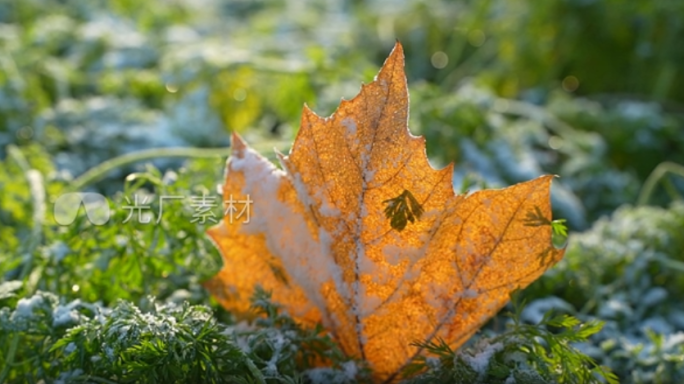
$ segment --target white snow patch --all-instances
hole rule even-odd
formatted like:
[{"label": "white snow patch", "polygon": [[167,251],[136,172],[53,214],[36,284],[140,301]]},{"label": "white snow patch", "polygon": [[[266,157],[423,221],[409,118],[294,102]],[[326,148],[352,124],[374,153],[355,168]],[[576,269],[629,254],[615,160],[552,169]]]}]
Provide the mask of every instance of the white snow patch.
[{"label": "white snow patch", "polygon": [[351,135],[355,135],[357,131],[357,126],[355,121],[350,117],[345,117],[341,122],[342,125],[346,128],[348,133]]},{"label": "white snow patch", "polygon": [[72,342],[71,342],[64,348],[64,352],[68,355],[74,352],[77,348],[76,344],[75,344]]},{"label": "white snow patch", "polygon": [[358,372],[358,368],[352,360],[341,364],[341,369],[325,368],[323,367],[310,369],[305,372],[306,376],[312,384],[343,384],[353,382]]},{"label": "white snow patch", "polygon": [[440,359],[436,357],[432,357],[429,356],[425,358],[426,367],[427,365],[430,369],[435,370],[441,368],[441,361]]},{"label": "white snow patch", "polygon": [[68,255],[71,250],[64,242],[58,241],[49,246],[47,250],[52,257],[54,261],[58,263],[64,259]]},{"label": "white snow patch", "polygon": [[677,346],[684,344],[684,333],[680,332],[678,332],[667,336],[663,345],[663,350],[670,350],[676,347]]},{"label": "white snow patch", "polygon": [[388,84],[386,80],[385,79],[381,79],[379,83],[379,84],[383,90],[383,91],[387,92],[388,86]]},{"label": "white snow patch", "polygon": [[325,188],[322,188],[317,191],[314,196],[315,200],[322,202],[319,207],[318,211],[322,216],[331,217],[337,217],[341,216],[341,211],[330,202],[327,195],[325,191],[333,188],[332,180]]},{"label": "white snow patch", "polygon": [[467,289],[457,295],[458,296],[465,299],[471,299],[476,298],[478,297],[478,293],[476,290],[472,289]]},{"label": "white snow patch", "polygon": [[645,334],[646,330],[650,330],[654,332],[659,334],[668,335],[674,332],[673,327],[665,319],[660,316],[655,316],[646,319],[639,324],[639,327]]},{"label": "white snow patch", "polygon": [[75,300],[65,306],[59,305],[54,309],[53,314],[53,327],[57,327],[79,322],[81,315],[75,308],[80,305],[80,300]]},{"label": "white snow patch", "polygon": [[[361,155],[362,164],[364,164],[364,165],[368,163],[370,159],[370,152],[372,148],[372,145],[369,143],[364,146],[364,151]],[[364,168],[361,169],[365,169],[365,166]]]},{"label": "white snow patch", "polygon": [[64,384],[73,382],[77,381],[75,379],[82,375],[85,372],[81,369],[79,368],[72,371],[63,372],[59,374],[58,378],[54,381],[54,384]]},{"label": "white snow patch", "polygon": [[522,320],[533,324],[537,324],[541,322],[545,313],[552,309],[557,311],[559,310],[566,313],[574,313],[574,309],[572,305],[565,301],[557,297],[550,297],[536,300],[528,304],[523,310],[521,316]]},{"label": "white snow patch", "polygon": [[43,304],[43,296],[35,295],[29,298],[23,298],[18,301],[17,306],[12,316],[13,317],[22,317],[27,318],[32,316],[35,308]]},{"label": "white snow patch", "polygon": [[398,245],[392,244],[388,244],[382,248],[382,252],[384,257],[387,262],[393,265],[397,265],[403,260],[407,259],[413,264],[422,254],[423,248],[411,247],[403,247]]},{"label": "white snow patch", "polygon": [[359,302],[356,303],[357,310],[357,314],[360,319],[364,319],[369,316],[373,314],[376,310],[382,303],[381,298],[375,295],[372,295],[368,293],[365,285],[359,284],[360,287],[359,290],[360,291],[358,299]]},{"label": "white snow patch", "polygon": [[364,183],[367,185],[373,182],[377,172],[377,170],[367,169],[366,170],[365,168],[363,178],[364,176]]},{"label": "white snow patch", "polygon": [[651,307],[656,305],[660,303],[666,299],[668,295],[668,291],[661,287],[652,287],[641,297],[640,303],[646,307]]},{"label": "white snow patch", "polygon": [[114,349],[110,347],[105,346],[104,351],[105,349],[105,353],[109,360],[113,360],[114,358]]},{"label": "white snow patch", "polygon": [[491,357],[496,353],[503,350],[503,344],[500,342],[492,344],[486,344],[484,348],[478,353],[473,356],[466,354],[460,354],[460,356],[465,362],[469,364],[472,369],[476,371],[480,375],[484,375],[489,364]]},{"label": "white snow patch", "polygon": [[[330,235],[321,228],[316,232],[312,233],[302,212],[281,201],[279,197],[279,191],[283,184],[290,182],[296,190],[299,200],[305,207],[313,202],[301,180],[301,176],[297,174],[290,176],[276,167],[252,149],[246,148],[240,157],[232,156],[229,165],[233,171],[242,171],[245,179],[243,193],[249,195],[254,203],[253,213],[249,223],[243,224],[242,228],[248,234],[263,234],[267,240],[267,247],[272,254],[281,259],[289,276],[299,283],[313,303],[319,308],[325,308],[325,301],[321,294],[320,289],[324,284],[334,280],[334,276],[340,276],[339,267],[334,262],[330,249],[331,242]],[[287,162],[283,162],[284,169],[288,169]],[[306,311],[307,307],[300,310]]]},{"label": "white snow patch", "polygon": [[[298,199],[306,206],[315,206],[315,201],[309,195],[305,185],[301,177],[301,174],[297,173],[297,174],[292,175],[291,181],[297,193]],[[281,180],[278,180],[278,184],[279,184]]]},{"label": "white snow patch", "polygon": [[283,335],[283,334],[277,331],[275,331],[269,334],[269,343],[273,349],[273,353],[271,357],[267,363],[266,361],[266,366],[264,369],[266,376],[277,376],[278,372],[277,363],[283,351],[283,348],[288,344]]},{"label": "white snow patch", "polygon": [[[368,273],[372,273],[371,268],[372,261],[367,259],[365,249],[363,242],[356,240],[356,260],[355,271],[358,276],[361,272]],[[353,294],[352,301],[352,309],[354,316],[361,317],[359,305],[359,300],[361,293],[360,281],[355,281],[352,285]],[[357,224],[357,233],[361,232],[360,228],[361,224]],[[362,334],[361,329],[357,329],[358,334]],[[363,205],[360,200],[360,205]]]},{"label": "white snow patch", "polygon": [[[340,295],[343,300],[350,300],[350,293],[347,285],[344,280],[343,275],[343,271],[336,263],[332,262],[327,264],[330,269],[329,273],[335,286],[336,290]],[[332,243],[332,238],[323,228],[319,228],[319,242],[321,246],[321,249],[331,249]]]},{"label": "white snow patch", "polygon": [[346,362],[341,364],[342,369],[347,379],[352,380],[355,378],[358,372],[358,368],[355,363],[354,361],[348,361]]},{"label": "white snow patch", "polygon": [[[438,311],[436,316],[440,321],[448,321],[453,317],[455,313],[453,308],[445,302],[445,298],[450,296],[450,291],[448,286],[432,281],[426,282],[428,293],[424,297],[425,302]],[[460,315],[464,315],[464,313],[460,313]]]},{"label": "white snow patch", "polygon": [[325,384],[334,382],[332,377],[336,377],[334,372],[329,368],[320,367],[322,368],[315,368],[307,370],[305,373],[306,376],[312,384]]},{"label": "white snow patch", "polygon": [[364,204],[363,206],[362,204],[361,210],[359,215],[359,219],[363,219],[368,216],[369,213],[368,210],[367,206]]}]

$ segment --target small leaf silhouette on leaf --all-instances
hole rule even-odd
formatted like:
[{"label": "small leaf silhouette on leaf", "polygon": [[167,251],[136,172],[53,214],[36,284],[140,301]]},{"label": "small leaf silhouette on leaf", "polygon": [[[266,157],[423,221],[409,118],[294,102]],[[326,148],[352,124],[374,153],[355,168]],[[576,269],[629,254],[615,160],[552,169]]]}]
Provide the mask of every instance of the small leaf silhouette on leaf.
[{"label": "small leaf silhouette on leaf", "polygon": [[368,360],[378,380],[392,381],[406,364],[422,350],[414,343],[442,339],[453,348],[459,347],[507,302],[511,291],[526,287],[563,256],[564,250],[553,248],[549,190],[552,176],[544,176],[500,190],[485,190],[466,195],[455,195],[452,184],[452,165],[437,171],[430,166],[425,151],[425,139],[411,135],[407,127],[408,97],[402,48],[398,43],[373,82],[364,86],[354,100],[343,100],[335,114],[323,119],[305,107],[298,135],[288,156],[279,155],[282,171],[247,146],[238,135],[233,135],[233,149],[226,168],[224,199],[254,201],[248,222],[227,217],[208,232],[222,252],[225,266],[206,286],[228,310],[247,315],[251,296],[256,286],[272,292],[272,299],[297,320],[306,324],[323,322],[347,354]]},{"label": "small leaf silhouette on leaf", "polygon": [[384,211],[391,224],[392,228],[400,231],[404,229],[409,221],[412,223],[422,215],[423,211],[422,207],[408,190],[404,190],[398,197],[382,201],[387,204],[387,205]]}]

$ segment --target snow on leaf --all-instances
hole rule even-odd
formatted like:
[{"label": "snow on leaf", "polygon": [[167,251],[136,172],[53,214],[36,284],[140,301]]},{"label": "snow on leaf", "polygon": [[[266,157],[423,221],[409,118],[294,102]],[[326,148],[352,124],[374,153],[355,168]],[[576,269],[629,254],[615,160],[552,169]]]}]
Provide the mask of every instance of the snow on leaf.
[{"label": "snow on leaf", "polygon": [[[457,349],[508,301],[510,291],[526,287],[563,256],[564,250],[553,248],[549,190],[552,176],[544,176],[500,190],[485,190],[466,195],[455,195],[452,185],[453,164],[437,171],[430,166],[425,151],[425,140],[408,132],[408,96],[402,47],[398,42],[374,81],[363,86],[358,97],[342,103],[333,115],[324,119],[305,107],[298,135],[288,156],[279,155],[283,170],[278,169],[247,146],[238,135],[233,135],[233,152],[228,161],[224,188],[224,200],[252,203],[249,220],[237,219],[232,213],[208,233],[222,251],[225,267],[205,285],[228,310],[247,315],[251,295],[257,285],[272,292],[272,300],[303,324],[323,322],[347,354],[368,360],[378,380],[392,381],[410,360],[423,351],[411,343],[441,338]],[[234,206],[237,212],[246,204]]]}]

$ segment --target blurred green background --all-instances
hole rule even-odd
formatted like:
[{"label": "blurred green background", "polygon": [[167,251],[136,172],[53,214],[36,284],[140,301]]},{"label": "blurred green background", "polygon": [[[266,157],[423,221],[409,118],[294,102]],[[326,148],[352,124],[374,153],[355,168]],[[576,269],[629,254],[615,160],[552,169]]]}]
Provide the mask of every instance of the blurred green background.
[{"label": "blurred green background", "polygon": [[[535,321],[542,309],[558,308],[583,318],[599,317],[608,324],[585,351],[616,371],[624,382],[677,382],[684,379],[684,312],[681,308],[684,262],[684,169],[684,1],[572,0],[391,1],[179,0],[144,2],[129,0],[0,0],[0,239],[0,277],[29,281],[25,295],[38,288],[69,297],[110,304],[119,298],[135,301],[151,293],[166,299],[187,288],[196,302],[207,302],[196,275],[210,276],[220,264],[219,256],[202,234],[205,228],[176,219],[156,228],[93,227],[82,219],[76,227],[60,228],[36,218],[36,199],[28,169],[40,172],[48,206],[62,191],[69,190],[87,170],[117,156],[145,149],[173,147],[226,148],[232,131],[237,131],[266,155],[274,147],[286,152],[296,133],[303,104],[325,117],[334,111],[341,98],[353,98],[363,82],[370,82],[397,39],[404,45],[410,93],[410,130],[427,137],[427,152],[436,167],[455,161],[455,190],[501,187],[549,173],[561,176],[553,183],[555,217],[567,219],[571,232],[567,258],[530,289],[529,321]],[[212,191],[222,174],[223,159],[185,161],[160,157],[149,163],[128,163],[83,186],[121,201],[121,194],[146,186],[159,193]],[[142,265],[132,260],[146,254],[167,256],[167,261],[149,258]],[[123,179],[132,172],[147,172],[140,183]]]},{"label": "blurred green background", "polygon": [[[137,149],[171,146],[226,146],[231,131],[287,149],[296,132],[302,104],[306,103],[321,115],[330,115],[341,97],[353,98],[361,83],[370,81],[397,39],[405,46],[411,101],[411,129],[428,137],[428,153],[437,165],[456,161],[458,182],[475,173],[491,186],[505,185],[548,173],[561,175],[555,197],[571,228],[585,228],[590,222],[625,203],[634,203],[646,177],[663,161],[684,162],[684,79],[681,63],[684,59],[684,3],[673,1],[580,0],[526,1],[354,1],[346,3],[319,1],[173,1],[141,3],[129,0],[101,1],[26,1],[0,1],[0,157],[5,157],[5,145],[34,146],[49,154],[56,168],[50,176],[69,180],[104,160]],[[657,191],[651,200],[663,205],[673,197]],[[683,183],[674,178],[672,190],[681,193]],[[131,170],[124,169],[112,176],[120,178]]]}]

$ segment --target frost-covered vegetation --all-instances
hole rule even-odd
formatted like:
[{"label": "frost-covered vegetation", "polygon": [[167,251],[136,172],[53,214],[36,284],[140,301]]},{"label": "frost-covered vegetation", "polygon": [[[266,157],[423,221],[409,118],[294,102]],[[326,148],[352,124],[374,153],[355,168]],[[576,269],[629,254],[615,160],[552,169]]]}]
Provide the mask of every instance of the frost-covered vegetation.
[{"label": "frost-covered vegetation", "polygon": [[[254,298],[255,310],[265,315],[252,323],[238,322],[210,299],[200,283],[220,269],[220,255],[203,233],[221,214],[220,206],[211,207],[199,221],[196,196],[216,196],[231,130],[241,131],[265,154],[274,146],[285,151],[295,134],[304,102],[323,115],[331,113],[341,97],[355,96],[361,81],[369,82],[397,38],[405,45],[411,100],[410,129],[427,137],[427,152],[436,166],[455,160],[456,190],[505,186],[551,172],[560,176],[554,183],[555,216],[566,219],[570,231],[565,259],[519,296],[526,304],[504,310],[458,352],[436,341],[424,346],[433,353],[409,368],[416,374],[409,382],[525,383],[610,381],[612,371],[623,384],[684,381],[684,312],[680,301],[684,287],[684,204],[684,129],[682,75],[684,3],[668,1],[581,0],[460,2],[442,1],[343,2],[231,1],[212,0],[141,3],[129,0],[100,1],[0,0],[0,383],[139,382],[347,383],[373,381],[365,363],[343,356],[323,329],[302,329],[269,302],[265,293]],[[106,225],[94,226],[82,210],[70,225],[57,225],[52,210],[57,197],[73,190],[105,193],[112,215]],[[135,194],[150,206],[144,213],[126,210]],[[663,177],[647,179],[660,163]]]}]

